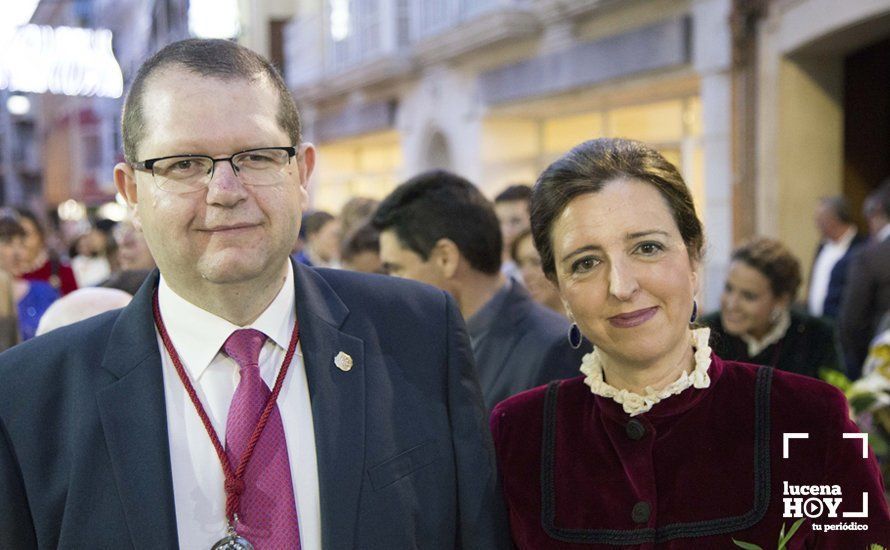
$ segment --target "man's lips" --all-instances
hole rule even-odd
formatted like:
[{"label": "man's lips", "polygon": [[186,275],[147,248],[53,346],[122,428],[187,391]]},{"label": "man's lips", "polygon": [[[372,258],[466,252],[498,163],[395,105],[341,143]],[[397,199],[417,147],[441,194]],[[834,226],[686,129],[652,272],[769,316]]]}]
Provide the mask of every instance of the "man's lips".
[{"label": "man's lips", "polygon": [[658,307],[653,307],[642,309],[627,313],[616,315],[608,318],[611,325],[618,328],[631,328],[641,325],[649,320],[657,313]]},{"label": "man's lips", "polygon": [[217,233],[222,232],[236,231],[240,230],[251,229],[257,226],[259,224],[242,223],[238,224],[220,225],[198,229],[200,231]]}]

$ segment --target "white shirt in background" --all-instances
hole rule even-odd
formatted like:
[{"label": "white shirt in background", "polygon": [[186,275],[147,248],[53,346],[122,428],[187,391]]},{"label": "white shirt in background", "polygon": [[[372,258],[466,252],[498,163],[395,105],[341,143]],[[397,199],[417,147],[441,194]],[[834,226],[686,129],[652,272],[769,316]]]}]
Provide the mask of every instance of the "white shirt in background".
[{"label": "white shirt in background", "polygon": [[851,227],[841,237],[838,241],[826,240],[815,260],[808,297],[808,307],[811,314],[818,317],[824,313],[824,305],[830,283],[831,273],[836,264],[847,252],[856,234],[856,229]]}]

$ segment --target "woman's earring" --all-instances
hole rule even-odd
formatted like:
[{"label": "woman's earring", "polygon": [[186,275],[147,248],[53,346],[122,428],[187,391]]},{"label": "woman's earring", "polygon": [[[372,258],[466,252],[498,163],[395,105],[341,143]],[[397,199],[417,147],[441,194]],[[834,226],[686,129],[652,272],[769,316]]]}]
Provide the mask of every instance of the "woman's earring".
[{"label": "woman's earring", "polygon": [[698,310],[697,309],[697,301],[693,300],[693,309],[692,314],[690,320],[690,324],[694,323],[696,321],[697,317]]},{"label": "woman's earring", "polygon": [[570,345],[573,349],[577,349],[581,347],[582,341],[582,335],[580,329],[576,323],[572,323],[569,329],[568,334],[568,340]]}]

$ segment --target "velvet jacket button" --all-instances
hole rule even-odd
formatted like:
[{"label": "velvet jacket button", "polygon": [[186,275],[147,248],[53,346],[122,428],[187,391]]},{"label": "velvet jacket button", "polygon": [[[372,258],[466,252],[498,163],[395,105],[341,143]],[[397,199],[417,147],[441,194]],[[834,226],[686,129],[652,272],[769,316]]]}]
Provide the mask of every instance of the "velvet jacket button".
[{"label": "velvet jacket button", "polygon": [[632,440],[636,441],[642,439],[646,433],[646,429],[640,421],[633,419],[626,424],[626,433],[628,437]]},{"label": "velvet jacket button", "polygon": [[648,522],[650,515],[651,511],[649,503],[644,501],[640,501],[633,506],[632,513],[632,517],[633,521],[640,524],[644,524]]}]

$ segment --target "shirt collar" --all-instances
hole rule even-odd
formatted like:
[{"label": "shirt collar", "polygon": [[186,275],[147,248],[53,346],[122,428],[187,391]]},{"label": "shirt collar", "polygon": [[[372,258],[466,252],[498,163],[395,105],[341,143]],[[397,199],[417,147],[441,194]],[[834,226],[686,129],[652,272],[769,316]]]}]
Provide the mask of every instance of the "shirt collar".
[{"label": "shirt collar", "polygon": [[740,335],[740,337],[746,344],[749,358],[754,358],[770,346],[781,340],[785,335],[791,323],[791,318],[789,310],[783,309],[779,315],[770,331],[759,340],[747,334]]},{"label": "shirt collar", "polygon": [[844,250],[848,249],[857,232],[855,227],[851,226],[848,230],[843,233],[837,241],[828,240],[827,243]]},{"label": "shirt collar", "polygon": [[275,298],[253,323],[243,327],[238,326],[185,300],[173,291],[161,275],[158,290],[159,309],[172,343],[186,370],[193,380],[198,380],[219,352],[228,337],[236,330],[243,328],[251,328],[261,331],[276,345],[284,349],[288,348],[296,320],[295,303],[294,276],[292,264],[288,260],[286,278],[282,287]]}]

